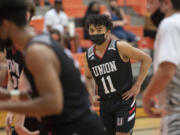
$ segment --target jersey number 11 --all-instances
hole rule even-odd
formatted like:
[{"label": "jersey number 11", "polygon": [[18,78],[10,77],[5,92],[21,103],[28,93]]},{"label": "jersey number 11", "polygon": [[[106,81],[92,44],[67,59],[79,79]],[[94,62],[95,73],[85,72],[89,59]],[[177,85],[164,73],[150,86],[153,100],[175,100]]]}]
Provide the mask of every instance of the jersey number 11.
[{"label": "jersey number 11", "polygon": [[106,78],[109,84],[110,88],[110,90],[108,90],[105,79],[103,76],[101,80],[102,81],[105,92],[105,94],[107,94],[115,92],[116,90],[114,87],[110,76],[107,76]]}]

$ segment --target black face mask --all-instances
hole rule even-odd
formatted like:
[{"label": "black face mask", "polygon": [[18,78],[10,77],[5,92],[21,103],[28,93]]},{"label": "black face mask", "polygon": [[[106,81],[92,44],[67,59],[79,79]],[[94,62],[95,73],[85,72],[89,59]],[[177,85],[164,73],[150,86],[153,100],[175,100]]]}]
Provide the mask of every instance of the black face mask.
[{"label": "black face mask", "polygon": [[97,11],[92,11],[92,14],[99,14],[101,12]]},{"label": "black face mask", "polygon": [[113,11],[116,11],[116,7],[112,6],[109,8]]},{"label": "black face mask", "polygon": [[0,48],[7,48],[12,47],[13,43],[11,39],[9,38],[8,38],[5,40],[0,39]]},{"label": "black face mask", "polygon": [[97,34],[95,35],[89,35],[91,41],[97,45],[99,45],[99,46],[103,44],[104,43],[106,39],[105,38],[105,34]]}]

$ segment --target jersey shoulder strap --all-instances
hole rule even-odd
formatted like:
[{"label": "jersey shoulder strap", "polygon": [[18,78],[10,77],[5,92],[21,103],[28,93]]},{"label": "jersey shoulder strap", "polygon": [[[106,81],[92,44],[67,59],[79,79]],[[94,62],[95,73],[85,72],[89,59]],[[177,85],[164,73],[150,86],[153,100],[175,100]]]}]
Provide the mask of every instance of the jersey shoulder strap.
[{"label": "jersey shoulder strap", "polygon": [[88,49],[87,53],[87,57],[88,59],[92,56],[94,55],[94,45]]},{"label": "jersey shoulder strap", "polygon": [[28,46],[35,43],[41,43],[46,44],[51,46],[52,44],[52,40],[50,35],[48,34],[40,34],[42,35],[38,35],[32,38],[32,39],[28,45]]},{"label": "jersey shoulder strap", "polygon": [[116,46],[117,40],[113,40],[112,38],[110,45],[109,44],[108,50],[112,50],[116,51]]}]

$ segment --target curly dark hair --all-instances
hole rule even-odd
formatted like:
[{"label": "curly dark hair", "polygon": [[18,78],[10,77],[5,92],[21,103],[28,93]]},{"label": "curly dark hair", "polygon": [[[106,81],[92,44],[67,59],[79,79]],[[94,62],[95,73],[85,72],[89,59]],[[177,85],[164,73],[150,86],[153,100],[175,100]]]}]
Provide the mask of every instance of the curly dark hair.
[{"label": "curly dark hair", "polygon": [[25,2],[25,0],[0,0],[0,22],[1,24],[4,19],[12,21],[18,26],[21,27],[25,26],[27,23],[26,14],[27,10],[27,6]]},{"label": "curly dark hair", "polygon": [[180,10],[180,0],[171,0],[173,7],[175,10]]},{"label": "curly dark hair", "polygon": [[105,15],[90,15],[87,19],[85,26],[86,26],[86,29],[89,29],[89,27],[92,23],[94,26],[99,26],[103,25],[108,29],[106,30],[111,30],[113,26],[112,22],[109,16]]}]

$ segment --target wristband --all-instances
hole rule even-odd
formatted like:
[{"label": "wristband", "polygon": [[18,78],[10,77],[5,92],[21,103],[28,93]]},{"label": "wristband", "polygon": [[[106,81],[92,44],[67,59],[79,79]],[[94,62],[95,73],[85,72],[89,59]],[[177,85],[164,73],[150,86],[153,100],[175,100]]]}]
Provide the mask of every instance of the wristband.
[{"label": "wristband", "polygon": [[20,92],[19,90],[11,90],[10,93],[11,99],[16,101],[19,100]]}]

